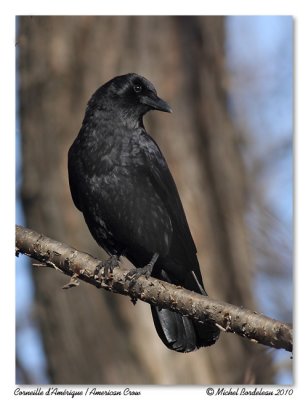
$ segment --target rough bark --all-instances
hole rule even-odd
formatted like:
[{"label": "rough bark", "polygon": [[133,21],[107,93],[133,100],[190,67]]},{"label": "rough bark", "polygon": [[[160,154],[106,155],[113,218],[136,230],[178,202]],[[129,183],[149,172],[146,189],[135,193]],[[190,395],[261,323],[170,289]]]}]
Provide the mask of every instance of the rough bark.
[{"label": "rough bark", "polygon": [[[80,127],[86,103],[96,88],[117,74],[137,72],[151,80],[157,88],[159,95],[170,103],[174,111],[171,117],[152,113],[145,120],[146,125],[165,155],[178,187],[197,248],[207,291],[215,298],[252,309],[257,309],[253,294],[253,260],[251,255],[248,228],[245,220],[246,192],[246,178],[235,130],[228,114],[226,86],[228,81],[224,63],[224,17],[148,17],[21,17],[18,42],[20,85],[20,106],[23,167],[23,185],[22,196],[27,226],[101,258],[103,254],[90,236],[82,217],[72,204],[67,178],[67,151]],[[33,272],[36,289],[36,316],[40,324],[52,383],[98,383],[223,384],[242,383],[248,369],[252,370],[253,382],[266,384],[273,382],[271,356],[265,352],[263,347],[225,334],[217,346],[184,356],[168,351],[161,344],[153,327],[148,306],[140,302],[134,307],[123,297],[92,290],[89,285],[81,285],[78,291],[59,291],[66,281],[62,275],[46,270]]]},{"label": "rough bark", "polygon": [[20,226],[16,226],[16,254],[22,253],[43,263],[33,266],[46,267],[52,267],[72,277],[63,289],[79,286],[79,278],[99,288],[131,297],[133,304],[139,299],[150,304],[175,311],[201,322],[212,322],[225,332],[235,333],[254,342],[269,346],[278,349],[282,348],[292,352],[293,345],[293,336],[291,326],[280,321],[275,320],[258,313],[226,303],[213,300],[209,298],[151,277],[140,276],[132,285],[132,281],[126,278],[127,271],[116,268],[106,276],[102,274],[97,275],[97,267],[101,267],[102,261],[88,255],[36,232]]}]

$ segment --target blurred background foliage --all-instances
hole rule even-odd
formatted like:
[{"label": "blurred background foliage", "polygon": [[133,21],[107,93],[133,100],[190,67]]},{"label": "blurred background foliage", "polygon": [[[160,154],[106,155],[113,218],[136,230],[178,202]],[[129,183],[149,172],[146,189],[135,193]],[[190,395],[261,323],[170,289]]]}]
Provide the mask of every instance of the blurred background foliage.
[{"label": "blurred background foliage", "polygon": [[[274,318],[291,322],[293,302],[293,152],[293,21],[291,17],[158,17],[154,16],[64,17],[24,17],[17,18],[17,125],[16,156],[17,222],[98,257],[105,257],[88,232],[81,214],[74,208],[69,192],[66,166],[68,149],[80,127],[87,101],[96,88],[114,76],[129,72],[137,72],[153,82],[160,96],[170,103],[175,112],[170,116],[151,112],[145,119],[145,124],[163,151],[176,181],[197,247],[205,285],[211,297],[260,311]],[[271,350],[225,333],[215,346],[185,355],[169,351],[162,345],[153,328],[149,307],[139,301],[135,307],[125,298],[97,290],[82,283],[78,289],[66,291],[60,290],[68,279],[54,271],[34,269],[25,257],[17,258],[16,277],[16,382],[38,384],[206,384],[293,383],[291,357],[284,351]]]}]

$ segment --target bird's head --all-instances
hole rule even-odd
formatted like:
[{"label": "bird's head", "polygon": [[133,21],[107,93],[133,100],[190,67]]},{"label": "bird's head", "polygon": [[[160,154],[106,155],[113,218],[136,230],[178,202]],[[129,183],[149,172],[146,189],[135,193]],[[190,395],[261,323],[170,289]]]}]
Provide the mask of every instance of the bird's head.
[{"label": "bird's head", "polygon": [[171,107],[165,101],[158,97],[155,88],[152,83],[143,77],[134,73],[129,73],[129,74],[118,76],[114,78],[99,88],[92,97],[88,105],[117,113],[124,113],[127,117],[139,119],[141,117],[150,110],[157,110],[165,112],[172,112]]}]

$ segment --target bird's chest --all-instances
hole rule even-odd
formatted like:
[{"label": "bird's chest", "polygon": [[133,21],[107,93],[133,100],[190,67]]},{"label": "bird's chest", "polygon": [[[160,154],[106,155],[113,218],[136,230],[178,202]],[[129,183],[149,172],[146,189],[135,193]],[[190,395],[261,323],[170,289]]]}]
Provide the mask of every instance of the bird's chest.
[{"label": "bird's chest", "polygon": [[81,154],[80,161],[82,165],[80,177],[80,185],[86,197],[92,201],[95,201],[101,209],[114,209],[121,210],[128,203],[134,202],[136,207],[139,200],[141,201],[140,191],[147,191],[150,185],[149,178],[146,173],[147,168],[142,150],[137,141],[125,137],[120,140],[113,138],[103,143],[94,143],[90,146]]},{"label": "bird's chest", "polygon": [[81,157],[84,169],[87,175],[105,178],[108,180],[123,176],[133,176],[140,168],[144,163],[143,149],[138,140],[138,135],[123,135],[116,134],[112,135],[109,135],[105,138],[100,138],[94,137],[93,140],[87,142],[85,147],[82,152]]},{"label": "bird's chest", "polygon": [[131,140],[126,140],[112,144],[108,143],[106,147],[100,146],[92,146],[91,150],[87,150],[79,159],[82,164],[79,187],[82,192],[82,209],[89,227],[99,243],[104,243],[108,249],[115,249],[115,242],[122,244],[127,248],[135,248],[137,244],[151,253],[156,252],[160,254],[165,254],[169,248],[172,230],[171,222],[166,209],[154,184],[151,172],[150,157],[147,157],[146,149],[141,144]]}]

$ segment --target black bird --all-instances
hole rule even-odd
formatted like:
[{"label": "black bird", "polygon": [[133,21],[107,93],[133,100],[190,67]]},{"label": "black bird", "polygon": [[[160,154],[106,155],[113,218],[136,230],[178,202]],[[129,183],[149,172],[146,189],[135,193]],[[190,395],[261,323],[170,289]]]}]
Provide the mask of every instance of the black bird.
[{"label": "black bird", "polygon": [[[91,233],[99,245],[111,256],[109,266],[115,266],[120,255],[124,255],[138,268],[136,276],[144,273],[196,292],[206,295],[203,284],[195,247],[176,186],[163,156],[158,146],[146,131],[143,122],[143,117],[150,109],[171,112],[170,106],[158,96],[153,84],[143,77],[131,73],[116,77],[99,88],[90,99],[80,131],[69,151],[68,158],[69,183],[74,204],[82,212]],[[154,323],[158,334],[166,347],[179,352],[190,352],[200,347],[214,344],[220,334],[218,328],[211,323],[201,324],[172,311],[151,306]]]}]

